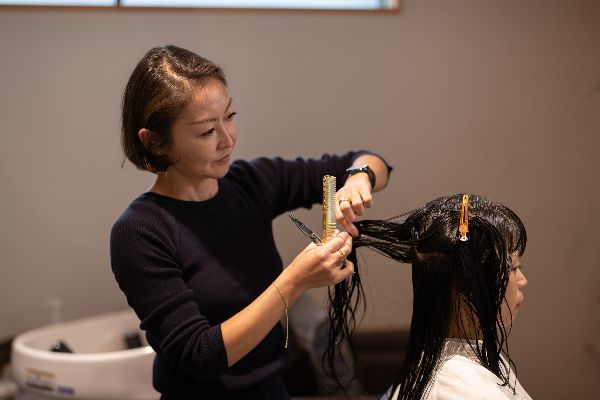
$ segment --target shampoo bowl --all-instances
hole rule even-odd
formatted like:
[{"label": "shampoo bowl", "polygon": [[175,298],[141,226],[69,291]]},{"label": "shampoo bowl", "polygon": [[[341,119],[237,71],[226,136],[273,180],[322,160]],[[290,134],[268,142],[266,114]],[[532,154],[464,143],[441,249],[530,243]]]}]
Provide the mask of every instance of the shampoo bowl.
[{"label": "shampoo bowl", "polygon": [[[133,311],[125,310],[78,320],[50,325],[23,333],[13,340],[11,357],[13,377],[25,391],[40,394],[47,397],[77,399],[102,400],[157,400],[160,396],[151,386],[154,351],[146,343],[143,333],[138,329],[139,321]],[[58,341],[62,341],[73,353],[49,351]],[[140,342],[141,347],[127,348],[125,336],[132,336]]]}]

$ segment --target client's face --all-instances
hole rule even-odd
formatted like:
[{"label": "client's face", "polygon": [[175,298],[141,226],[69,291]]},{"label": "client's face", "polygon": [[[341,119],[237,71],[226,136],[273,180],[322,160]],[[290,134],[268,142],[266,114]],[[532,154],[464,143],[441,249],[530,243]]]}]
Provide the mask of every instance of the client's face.
[{"label": "client's face", "polygon": [[511,255],[512,265],[510,275],[505,294],[505,301],[502,305],[502,316],[504,325],[509,325],[516,317],[524,300],[523,290],[527,284],[527,281],[521,270],[521,261],[519,256],[516,252]]}]

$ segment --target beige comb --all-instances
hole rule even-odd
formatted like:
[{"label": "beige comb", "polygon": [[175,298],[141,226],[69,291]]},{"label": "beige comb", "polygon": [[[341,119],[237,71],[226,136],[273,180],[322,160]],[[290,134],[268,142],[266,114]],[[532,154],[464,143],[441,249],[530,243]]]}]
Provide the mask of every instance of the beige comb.
[{"label": "beige comb", "polygon": [[335,207],[336,183],[336,178],[333,176],[327,175],[323,177],[323,192],[322,215],[322,242],[325,243],[332,239],[335,235],[336,228]]}]

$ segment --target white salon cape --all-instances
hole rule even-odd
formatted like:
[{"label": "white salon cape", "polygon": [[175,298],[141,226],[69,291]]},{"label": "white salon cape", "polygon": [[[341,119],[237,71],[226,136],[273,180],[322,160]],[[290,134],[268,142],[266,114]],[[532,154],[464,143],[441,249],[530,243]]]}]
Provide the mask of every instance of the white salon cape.
[{"label": "white salon cape", "polygon": [[[532,400],[517,380],[512,370],[509,373],[510,386],[514,387],[515,391],[507,385],[502,386],[500,379],[479,363],[475,354],[469,345],[456,339],[448,339],[444,348],[440,365],[435,374],[433,382],[429,386],[423,399],[430,400],[447,400],[466,399],[489,400]],[[391,400],[397,400],[399,389],[397,387]]]}]

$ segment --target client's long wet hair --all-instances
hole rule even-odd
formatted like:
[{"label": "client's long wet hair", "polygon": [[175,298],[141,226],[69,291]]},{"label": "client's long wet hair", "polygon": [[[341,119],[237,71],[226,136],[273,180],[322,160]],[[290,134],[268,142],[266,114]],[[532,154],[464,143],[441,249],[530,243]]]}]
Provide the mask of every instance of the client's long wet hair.
[{"label": "client's long wet hair", "polygon": [[[412,264],[412,278],[414,295],[412,319],[407,354],[392,389],[400,386],[398,399],[420,399],[426,394],[440,360],[446,339],[449,335],[451,326],[457,327],[459,338],[471,347],[482,365],[496,375],[504,385],[512,386],[508,378],[509,368],[516,369],[508,353],[507,339],[511,326],[504,326],[501,310],[511,269],[511,253],[523,254],[526,244],[526,232],[523,223],[515,213],[505,206],[476,195],[468,196],[468,241],[461,241],[458,230],[463,194],[437,198],[419,209],[386,221],[366,220],[356,223],[360,234],[353,242],[354,250],[350,258],[356,264],[355,249],[365,246],[399,262]],[[330,291],[329,314],[331,325],[327,358],[331,370],[340,343],[346,339],[352,348],[351,337],[355,327],[355,315],[363,296],[357,265],[354,277]]]}]

